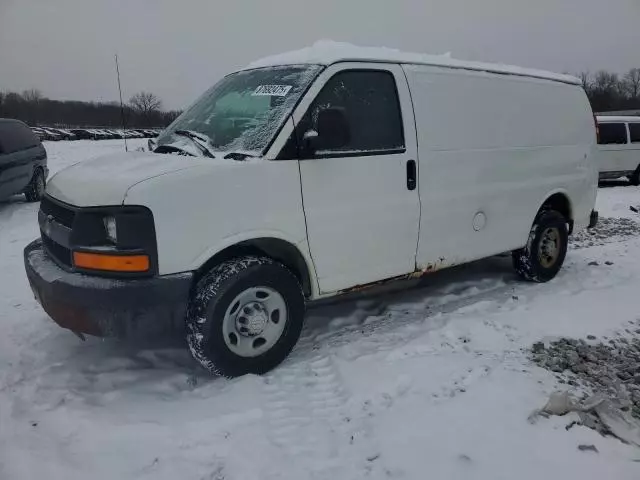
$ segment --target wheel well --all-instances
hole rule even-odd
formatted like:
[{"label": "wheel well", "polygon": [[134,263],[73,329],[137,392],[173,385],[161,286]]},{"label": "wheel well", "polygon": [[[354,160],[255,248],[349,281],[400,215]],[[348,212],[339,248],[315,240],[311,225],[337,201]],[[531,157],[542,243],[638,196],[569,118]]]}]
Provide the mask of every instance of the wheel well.
[{"label": "wheel well", "polygon": [[310,274],[305,259],[298,249],[292,244],[284,240],[273,238],[259,238],[242,242],[227,248],[217,253],[200,267],[197,271],[194,279],[194,283],[198,281],[202,276],[216,265],[227,260],[244,256],[255,255],[266,256],[275,260],[286,266],[299,280],[306,298],[311,296],[311,281]]},{"label": "wheel well", "polygon": [[564,216],[567,221],[569,225],[569,234],[571,234],[573,229],[573,219],[570,201],[566,195],[562,193],[557,193],[552,195],[544,202],[539,211],[539,213],[545,210],[553,210],[558,212]]}]

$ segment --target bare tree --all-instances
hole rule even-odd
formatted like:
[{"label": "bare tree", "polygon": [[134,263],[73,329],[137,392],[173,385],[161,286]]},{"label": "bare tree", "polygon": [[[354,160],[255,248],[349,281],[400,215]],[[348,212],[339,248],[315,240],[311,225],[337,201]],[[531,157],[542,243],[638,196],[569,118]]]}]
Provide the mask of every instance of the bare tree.
[{"label": "bare tree", "polygon": [[129,102],[132,108],[140,114],[144,116],[148,116],[151,112],[155,112],[161,110],[162,103],[159,97],[152,93],[143,91],[138,93],[137,93],[130,98]]},{"label": "bare tree", "polygon": [[599,70],[595,75],[595,78],[593,84],[594,91],[598,94],[611,94],[615,93],[618,89],[619,83],[619,79],[617,73],[611,73],[603,70]]},{"label": "bare tree", "polygon": [[587,71],[584,72],[580,72],[578,76],[578,77],[581,81],[582,86],[583,88],[586,92],[590,92],[593,85],[591,73]]},{"label": "bare tree", "polygon": [[37,89],[27,89],[29,90],[24,90],[22,93],[22,97],[26,102],[34,104],[38,104],[44,97],[41,91]]},{"label": "bare tree", "polygon": [[27,120],[30,125],[37,125],[39,120],[40,108],[40,104],[44,97],[40,90],[34,89],[23,90],[21,97],[25,104]]},{"label": "bare tree", "polygon": [[640,68],[635,68],[628,71],[624,76],[622,86],[624,93],[628,98],[633,100],[640,99]]}]

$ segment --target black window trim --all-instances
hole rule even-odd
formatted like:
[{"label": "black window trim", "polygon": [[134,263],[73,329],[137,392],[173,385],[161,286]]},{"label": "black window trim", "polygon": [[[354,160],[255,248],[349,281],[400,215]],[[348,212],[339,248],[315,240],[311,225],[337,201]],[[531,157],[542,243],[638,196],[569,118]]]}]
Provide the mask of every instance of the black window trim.
[{"label": "black window trim", "polygon": [[[610,121],[606,122],[600,122],[599,124],[600,134],[600,138],[597,145],[606,146],[618,146],[627,145],[631,144],[630,139],[628,124],[628,122],[620,121]],[[600,139],[602,139],[602,127],[606,125],[621,125],[624,129],[624,139],[625,139],[624,143],[615,142],[607,143],[600,143]]]},{"label": "black window trim", "polygon": [[[295,128],[293,132],[294,138],[297,145],[297,159],[303,161],[330,158],[345,158],[404,154],[407,150],[406,139],[404,124],[404,113],[396,78],[395,73],[388,68],[357,67],[355,68],[346,68],[338,71],[331,75],[322,86],[314,99],[310,103],[308,108],[311,108],[317,97],[328,83],[336,76],[346,72],[366,72],[385,73],[392,76],[395,95],[398,103],[400,116],[400,129],[404,146],[396,148],[355,151],[348,151],[331,153],[317,154],[311,157],[301,155],[301,139],[305,132],[302,132],[299,124],[294,122]],[[285,160],[285,158],[279,157],[281,153],[275,158]],[[286,147],[288,140],[282,148],[283,152]],[[302,117],[306,116],[309,110],[306,110]],[[333,65],[337,65],[344,62],[339,62]]]}]

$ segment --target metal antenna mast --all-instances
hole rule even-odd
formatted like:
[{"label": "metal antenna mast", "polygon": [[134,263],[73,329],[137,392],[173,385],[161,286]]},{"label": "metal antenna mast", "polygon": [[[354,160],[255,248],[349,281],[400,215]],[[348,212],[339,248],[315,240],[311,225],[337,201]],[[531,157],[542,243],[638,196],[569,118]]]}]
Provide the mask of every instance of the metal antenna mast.
[{"label": "metal antenna mast", "polygon": [[120,103],[121,118],[125,148],[125,151],[128,152],[128,149],[126,133],[126,127],[124,109],[122,96],[122,92],[120,79],[118,59],[117,53],[115,56],[115,60],[117,76],[118,87],[119,91]]}]

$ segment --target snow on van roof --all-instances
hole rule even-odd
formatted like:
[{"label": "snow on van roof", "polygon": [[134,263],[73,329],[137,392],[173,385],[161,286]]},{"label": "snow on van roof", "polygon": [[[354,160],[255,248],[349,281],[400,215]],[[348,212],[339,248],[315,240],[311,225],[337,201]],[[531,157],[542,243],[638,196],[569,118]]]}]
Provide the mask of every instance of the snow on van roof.
[{"label": "snow on van roof", "polygon": [[553,80],[560,82],[579,85],[581,80],[573,76],[501,64],[495,64],[453,59],[449,54],[439,55],[433,55],[403,52],[395,49],[384,47],[361,47],[346,43],[323,40],[317,42],[310,47],[266,57],[249,64],[246,69],[283,65],[304,64],[315,64],[328,65],[343,61],[368,61],[428,65],[514,75]]},{"label": "snow on van roof", "polygon": [[636,122],[640,123],[640,116],[622,116],[610,115],[612,116],[604,115],[597,115],[597,121],[601,123],[612,122],[631,122],[636,123]]}]

